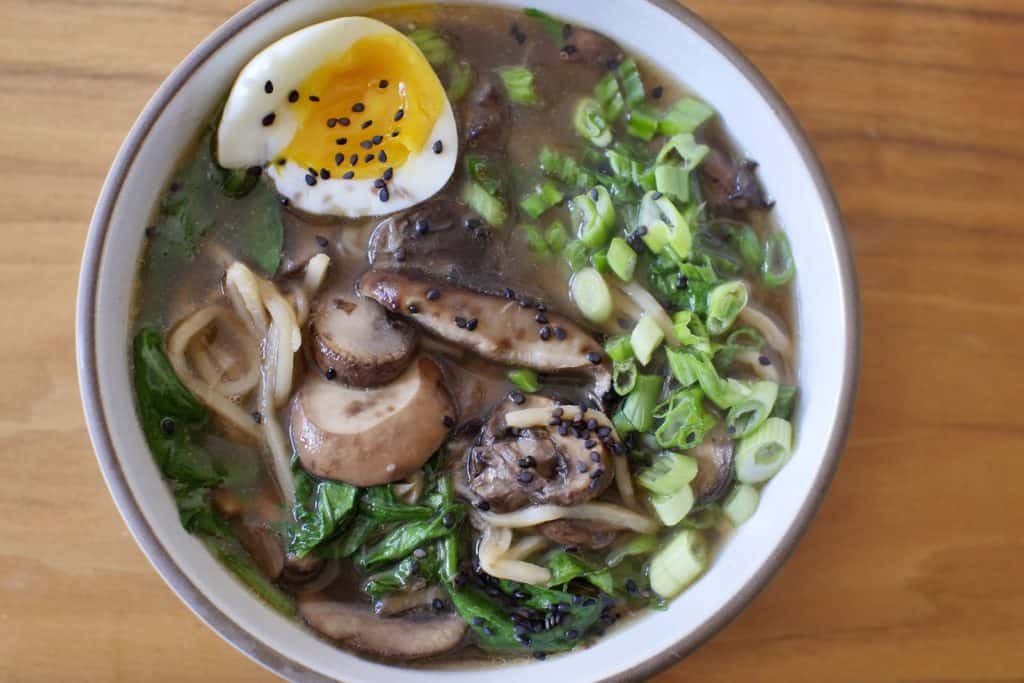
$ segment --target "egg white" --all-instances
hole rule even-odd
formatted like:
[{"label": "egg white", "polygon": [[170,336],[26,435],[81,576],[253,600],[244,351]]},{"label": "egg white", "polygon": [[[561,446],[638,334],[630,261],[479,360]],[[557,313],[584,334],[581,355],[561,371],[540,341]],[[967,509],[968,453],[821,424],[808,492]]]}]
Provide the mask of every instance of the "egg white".
[{"label": "egg white", "polygon": [[[387,33],[408,38],[385,23],[365,17],[346,17],[315,24],[288,35],[265,48],[244,67],[235,82],[224,108],[218,130],[217,147],[218,163],[227,168],[245,168],[269,164],[267,172],[279,191],[296,208],[311,213],[352,217],[380,215],[405,209],[428,199],[442,189],[454,171],[458,153],[458,137],[454,113],[440,81],[433,77],[444,100],[443,109],[420,152],[411,152],[402,166],[394,168],[393,178],[388,184],[389,200],[383,202],[372,178],[344,180],[340,177],[347,169],[343,166],[328,169],[333,176],[328,180],[318,179],[315,186],[306,183],[307,169],[289,160],[284,166],[274,163],[298,131],[300,123],[288,101],[289,94],[325,63],[339,57],[355,42],[366,36]],[[272,125],[263,126],[263,118],[272,112],[276,117]],[[431,149],[438,139],[443,146],[440,155]],[[265,93],[266,81],[273,83],[273,93]]]}]

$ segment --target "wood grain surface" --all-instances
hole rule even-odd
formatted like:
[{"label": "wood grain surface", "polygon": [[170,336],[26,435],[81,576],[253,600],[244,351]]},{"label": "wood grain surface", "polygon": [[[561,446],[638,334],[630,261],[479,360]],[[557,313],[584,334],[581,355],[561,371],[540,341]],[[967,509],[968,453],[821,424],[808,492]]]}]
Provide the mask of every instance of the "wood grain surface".
[{"label": "wood grain surface", "polygon": [[[777,86],[810,133],[837,189],[855,247],[863,302],[864,362],[855,423],[842,464],[823,507],[793,557],[746,611],[703,648],[655,680],[716,682],[753,681],[1024,681],[1024,342],[1024,182],[1024,3],[1020,0],[689,0],[689,5],[740,46]],[[158,577],[128,534],[101,479],[84,427],[75,378],[73,323],[76,280],[87,224],[105,173],[129,126],[159,83],[193,46],[244,4],[239,0],[0,0],[0,320],[0,659],[0,681],[253,681],[274,679],[200,623]]]}]

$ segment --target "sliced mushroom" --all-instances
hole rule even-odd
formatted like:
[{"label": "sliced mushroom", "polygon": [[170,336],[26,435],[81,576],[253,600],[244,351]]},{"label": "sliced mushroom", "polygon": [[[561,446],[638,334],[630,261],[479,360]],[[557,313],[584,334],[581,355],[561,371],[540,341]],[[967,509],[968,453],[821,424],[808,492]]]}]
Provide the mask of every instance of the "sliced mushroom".
[{"label": "sliced mushroom", "polygon": [[386,311],[376,302],[361,296],[336,291],[322,296],[309,322],[315,361],[324,373],[335,374],[342,383],[357,387],[371,387],[389,383],[409,365],[416,351],[417,337],[415,329],[402,320],[389,317]]},{"label": "sliced mushroom", "polygon": [[597,32],[573,26],[568,29],[565,43],[561,46],[559,56],[564,61],[594,64],[613,69],[623,58],[623,51],[615,42]]},{"label": "sliced mushroom", "polygon": [[342,642],[354,649],[368,654],[405,659],[421,658],[446,652],[459,645],[467,631],[467,624],[456,614],[418,618],[407,617],[397,618],[380,617],[370,612],[367,606],[330,601],[320,596],[312,596],[299,599],[299,614],[311,627],[331,639]]},{"label": "sliced mushroom", "polygon": [[614,477],[610,451],[596,431],[588,429],[584,420],[574,427],[571,421],[559,422],[557,404],[551,399],[533,396],[521,405],[526,408],[549,408],[556,424],[534,429],[509,429],[503,418],[508,411],[520,407],[508,399],[492,415],[481,435],[479,443],[468,451],[466,463],[469,487],[476,496],[496,512],[508,512],[532,504],[576,505],[598,497],[608,486]]},{"label": "sliced mushroom", "polygon": [[442,358],[441,362],[445,372],[446,379],[457,408],[462,423],[478,419],[480,425],[494,407],[508,395],[508,385],[505,371],[499,366],[466,353],[465,357],[456,362]]},{"label": "sliced mushroom", "polygon": [[293,399],[291,410],[291,431],[296,450],[304,467],[316,476],[342,481],[358,486],[386,484],[404,478],[421,467],[444,442],[454,421],[454,405],[443,385],[441,371],[434,362],[426,358],[419,358],[391,384],[371,389],[354,389],[316,375],[307,378]]},{"label": "sliced mushroom", "polygon": [[468,348],[485,358],[504,364],[523,366],[548,372],[577,371],[592,373],[597,377],[595,394],[602,398],[610,386],[610,374],[601,345],[579,326],[564,316],[547,310],[524,298],[516,299],[469,289],[431,278],[415,271],[374,269],[364,274],[359,281],[360,292],[379,302],[394,313],[406,316],[430,332]]},{"label": "sliced mushroom", "polygon": [[720,500],[725,494],[733,482],[733,462],[734,442],[726,434],[723,423],[719,423],[698,446],[688,451],[698,462],[698,473],[693,483],[693,487],[696,493],[696,505],[701,506]]},{"label": "sliced mushroom", "polygon": [[478,216],[463,205],[447,200],[439,199],[430,201],[389,217],[378,224],[370,237],[368,255],[371,266],[411,266],[440,277],[454,278],[462,282],[474,282],[482,285],[500,275],[503,258],[502,244],[495,240],[491,229]]},{"label": "sliced mushroom", "polygon": [[506,145],[510,128],[511,110],[502,90],[491,77],[481,80],[471,92],[464,109],[464,129],[468,146],[478,148],[503,149]]},{"label": "sliced mushroom", "polygon": [[581,547],[598,550],[610,546],[616,539],[621,529],[599,521],[563,519],[545,523],[537,527],[538,531],[546,537],[555,542],[567,547]]},{"label": "sliced mushroom", "polygon": [[741,212],[751,209],[762,209],[768,206],[754,172],[757,166],[756,161],[736,161],[719,149],[712,148],[699,168],[705,197],[713,209],[729,212]]}]

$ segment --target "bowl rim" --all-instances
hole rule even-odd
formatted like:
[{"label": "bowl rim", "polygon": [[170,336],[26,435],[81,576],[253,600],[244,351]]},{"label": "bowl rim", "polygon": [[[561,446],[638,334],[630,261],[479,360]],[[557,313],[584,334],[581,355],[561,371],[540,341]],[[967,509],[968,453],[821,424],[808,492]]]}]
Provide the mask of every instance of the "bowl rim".
[{"label": "bowl rim", "polygon": [[[180,62],[143,108],[119,150],[105,180],[88,229],[80,272],[76,310],[76,356],[80,389],[88,430],[100,468],[121,516],[148,560],[181,600],[215,632],[264,668],[289,680],[319,682],[333,681],[253,638],[244,627],[225,615],[188,579],[146,521],[119,465],[100,397],[96,357],[95,310],[100,263],[110,220],[128,172],[161,112],[198,69],[241,30],[289,0],[256,0],[223,23]],[[791,555],[820,506],[837,469],[852,419],[861,361],[861,328],[859,295],[853,254],[836,197],[821,163],[796,116],[764,75],[726,38],[678,0],[637,0],[660,8],[698,34],[741,72],[779,119],[810,174],[821,200],[836,252],[847,333],[838,416],[825,445],[822,465],[791,527],[769,557],[744,586],[700,625],[653,657],[603,681],[614,683],[644,679],[674,664],[723,629],[764,588]]]}]

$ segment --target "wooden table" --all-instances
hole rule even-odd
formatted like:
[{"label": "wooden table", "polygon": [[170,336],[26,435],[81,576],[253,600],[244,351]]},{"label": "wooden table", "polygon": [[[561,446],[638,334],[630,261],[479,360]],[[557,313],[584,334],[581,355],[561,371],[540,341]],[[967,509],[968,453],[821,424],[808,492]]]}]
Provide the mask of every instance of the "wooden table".
[{"label": "wooden table", "polygon": [[[845,457],[825,504],[795,554],[777,577],[732,625],[658,681],[1007,681],[1024,679],[1024,342],[1024,171],[1024,2],[1016,0],[691,0],[689,4],[739,45],[780,89],[809,131],[832,177],[848,221],[859,267],[864,317],[864,362],[856,419]],[[273,678],[203,626],[159,579],[128,534],[100,477],[82,421],[73,360],[73,304],[81,249],[91,211],[110,160],[135,117],[161,80],[192,47],[243,4],[238,0],[145,0],[103,3],[80,0],[3,0],[0,12],[0,298],[4,330],[0,340],[0,681],[199,680],[252,681]]]}]

